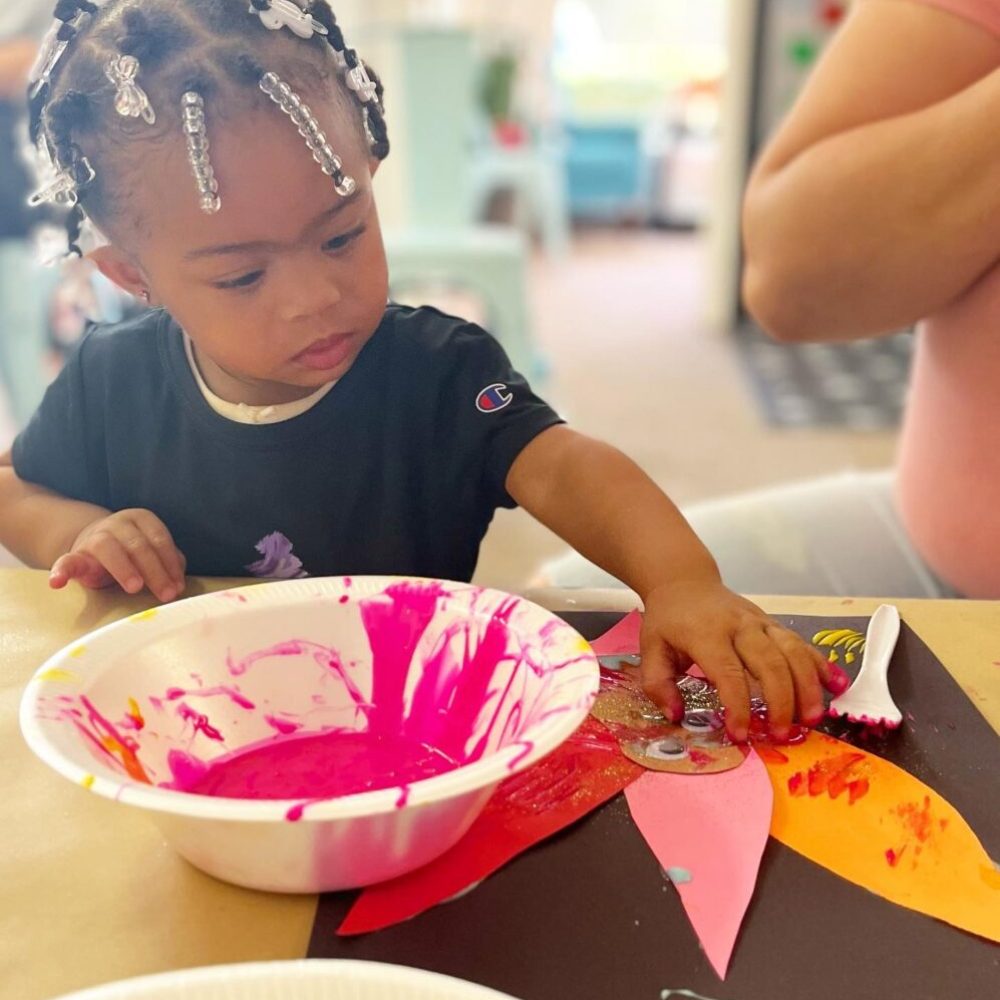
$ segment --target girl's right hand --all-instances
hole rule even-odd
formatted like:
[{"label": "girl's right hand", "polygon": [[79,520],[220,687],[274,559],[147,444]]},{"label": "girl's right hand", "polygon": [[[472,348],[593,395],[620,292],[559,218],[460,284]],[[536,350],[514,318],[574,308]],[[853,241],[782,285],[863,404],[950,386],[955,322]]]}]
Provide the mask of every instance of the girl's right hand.
[{"label": "girl's right hand", "polygon": [[174,601],[185,589],[186,558],[176,547],[168,529],[158,517],[148,510],[134,509],[117,512],[93,522],[81,532],[69,552],[58,559],[52,568],[49,582],[52,589],[63,589],[72,579],[89,589],[100,589],[119,584],[126,593],[137,594],[146,586],[162,602]]}]

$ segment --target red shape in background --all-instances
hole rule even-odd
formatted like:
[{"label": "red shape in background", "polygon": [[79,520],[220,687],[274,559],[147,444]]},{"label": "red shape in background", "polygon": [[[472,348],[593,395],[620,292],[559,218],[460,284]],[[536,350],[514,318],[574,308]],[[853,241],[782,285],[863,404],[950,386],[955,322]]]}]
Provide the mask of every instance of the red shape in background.
[{"label": "red shape in background", "polygon": [[846,15],[846,7],[844,3],[833,0],[828,0],[828,2],[823,2],[820,7],[820,19],[827,25],[833,27],[839,25]]}]

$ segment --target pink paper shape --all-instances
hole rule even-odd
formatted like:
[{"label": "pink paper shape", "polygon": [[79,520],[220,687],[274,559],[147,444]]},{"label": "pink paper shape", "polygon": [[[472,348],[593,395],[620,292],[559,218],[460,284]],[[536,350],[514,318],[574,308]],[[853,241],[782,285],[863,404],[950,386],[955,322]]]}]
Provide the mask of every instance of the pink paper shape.
[{"label": "pink paper shape", "polygon": [[620,621],[601,637],[590,644],[594,652],[597,656],[611,655],[631,655],[638,654],[640,649],[640,636],[643,620],[640,612],[636,609]]},{"label": "pink paper shape", "polygon": [[[594,652],[598,656],[613,655],[637,655],[640,651],[640,636],[643,622],[642,613],[635,609],[602,636],[590,644]],[[693,677],[705,678],[703,671],[696,665],[692,665],[687,672]]]},{"label": "pink paper shape", "polygon": [[759,867],[771,822],[773,794],[768,772],[758,756],[752,749],[743,765],[727,772],[698,775],[647,772],[624,790],[632,816],[663,870],[674,870],[675,885],[693,927],[708,958],[720,979],[725,979],[734,946],[757,881]]}]

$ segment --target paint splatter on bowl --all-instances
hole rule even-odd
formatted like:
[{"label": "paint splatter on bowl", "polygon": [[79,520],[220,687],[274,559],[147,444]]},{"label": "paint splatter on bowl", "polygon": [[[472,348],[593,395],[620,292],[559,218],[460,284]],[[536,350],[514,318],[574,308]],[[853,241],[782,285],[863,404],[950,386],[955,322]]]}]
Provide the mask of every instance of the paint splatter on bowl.
[{"label": "paint splatter on bowl", "polygon": [[21,726],[30,748],[59,773],[106,798],[148,810],[172,845],[193,864],[216,877],[253,888],[291,892],[329,891],[377,883],[424,865],[451,847],[466,831],[500,782],[549,754],[584,721],[598,689],[598,664],[586,643],[560,619],[520,598],[467,585],[402,578],[365,577],[281,582],[193,598],[101,629],[53,657],[36,673],[21,702]]}]

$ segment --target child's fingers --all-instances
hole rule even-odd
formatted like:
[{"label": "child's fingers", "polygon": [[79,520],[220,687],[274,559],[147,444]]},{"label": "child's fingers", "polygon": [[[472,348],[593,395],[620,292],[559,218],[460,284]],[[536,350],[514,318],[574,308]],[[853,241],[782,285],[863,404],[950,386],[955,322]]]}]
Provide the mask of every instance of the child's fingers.
[{"label": "child's fingers", "polygon": [[829,690],[833,690],[837,685],[836,674],[842,673],[833,663],[827,660],[817,648],[804,641],[803,645],[809,652],[821,685]]},{"label": "child's fingers", "polygon": [[54,564],[50,572],[49,584],[52,589],[60,590],[65,588],[69,582],[73,577],[72,565],[69,561],[71,557],[67,556],[63,556]]},{"label": "child's fingers", "polygon": [[850,676],[834,663],[826,659],[820,651],[811,646],[810,648],[819,662],[817,668],[820,672],[821,681],[826,689],[836,696],[844,693],[850,685],[851,681]]},{"label": "child's fingers", "polygon": [[822,686],[835,695],[842,694],[850,684],[850,677],[834,663],[826,659],[824,655],[815,647],[803,641],[802,645],[810,654],[813,665]]},{"label": "child's fingers", "polygon": [[127,594],[138,594],[144,588],[144,577],[133,563],[121,540],[105,528],[87,539],[85,552],[94,556]]},{"label": "child's fingers", "polygon": [[690,650],[692,657],[716,687],[721,701],[726,710],[725,721],[728,734],[734,742],[744,743],[748,737],[750,713],[750,693],[744,665],[729,640],[701,644]]},{"label": "child's fingers", "polygon": [[825,689],[835,695],[843,694],[850,685],[852,679],[837,664],[829,660],[815,647],[803,641],[801,645],[808,653],[820,683]]},{"label": "child's fingers", "polygon": [[161,601],[166,602],[173,600],[177,596],[178,590],[159,553],[150,540],[135,522],[125,521],[116,525],[116,537],[123,548],[130,562],[138,571],[149,590]]},{"label": "child's fingers", "polygon": [[156,515],[149,511],[141,510],[134,513],[133,521],[155,550],[161,563],[168,574],[177,594],[181,593],[185,588],[186,559],[176,546],[168,528]]},{"label": "child's fingers", "polygon": [[769,728],[774,737],[780,741],[788,738],[793,717],[795,702],[795,690],[788,661],[782,651],[760,627],[751,627],[740,630],[736,635],[734,645],[748,672],[760,683],[768,709]]},{"label": "child's fingers", "polygon": [[110,578],[98,560],[87,553],[78,552],[64,555],[54,564],[50,573],[49,584],[54,589],[63,589],[72,580],[78,580],[83,586],[93,589],[101,589],[109,584]]},{"label": "child's fingers", "polygon": [[673,653],[658,634],[651,630],[642,632],[641,643],[641,675],[643,692],[664,712],[666,717],[678,723],[684,716],[684,705],[682,696],[676,684],[676,661]]},{"label": "child's fingers", "polygon": [[823,717],[824,707],[820,674],[814,654],[816,651],[801,640],[798,636],[779,626],[769,626],[766,630],[767,635],[783,653],[790,669],[795,695],[798,718],[806,725],[813,726],[819,723]]}]

